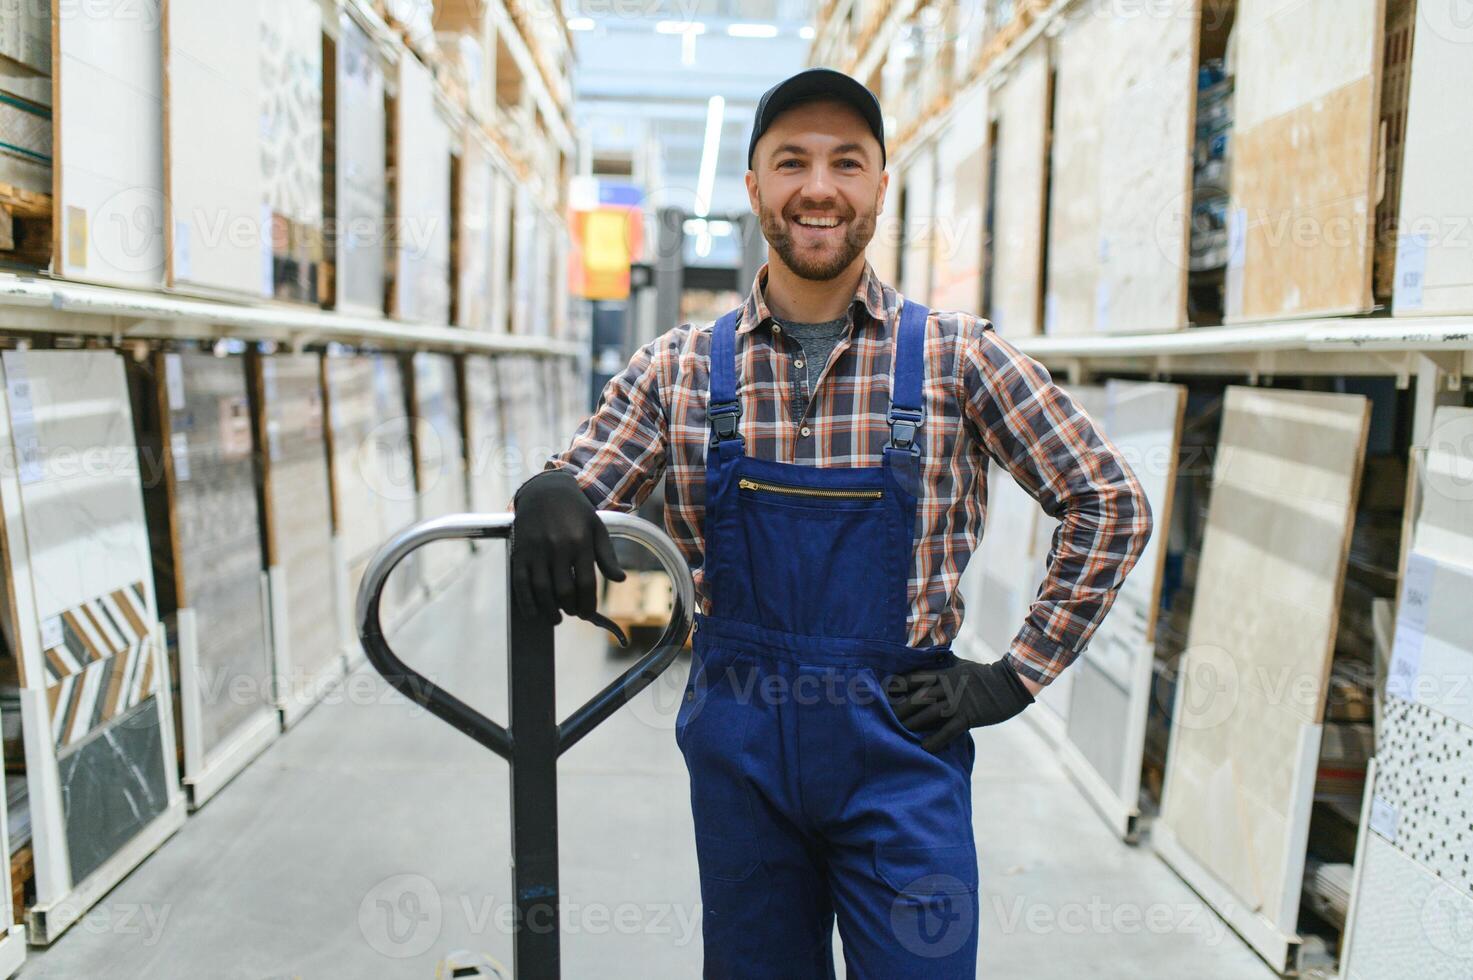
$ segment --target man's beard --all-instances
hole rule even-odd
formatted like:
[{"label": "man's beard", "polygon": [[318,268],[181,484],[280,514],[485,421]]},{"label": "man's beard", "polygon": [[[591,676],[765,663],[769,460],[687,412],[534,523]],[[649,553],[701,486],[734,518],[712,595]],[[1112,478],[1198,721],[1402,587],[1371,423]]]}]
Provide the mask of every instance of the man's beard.
[{"label": "man's beard", "polygon": [[764,236],[786,266],[800,278],[811,281],[829,281],[841,275],[864,251],[874,234],[876,225],[875,214],[835,214],[844,222],[844,232],[839,248],[821,253],[800,252],[788,230],[792,222],[786,220],[777,212],[767,208],[758,192],[759,219]]}]

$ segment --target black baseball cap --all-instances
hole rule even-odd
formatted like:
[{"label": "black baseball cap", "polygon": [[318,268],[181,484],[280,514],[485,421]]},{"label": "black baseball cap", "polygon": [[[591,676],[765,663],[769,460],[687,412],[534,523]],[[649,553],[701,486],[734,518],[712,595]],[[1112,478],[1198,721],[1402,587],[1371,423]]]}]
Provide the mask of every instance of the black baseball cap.
[{"label": "black baseball cap", "polygon": [[763,94],[757,106],[749,148],[749,169],[752,164],[758,140],[780,114],[797,104],[819,98],[833,98],[850,105],[863,117],[880,145],[883,168],[886,159],[883,117],[879,101],[869,89],[857,80],[839,71],[825,68],[811,68],[798,73],[779,83]]}]

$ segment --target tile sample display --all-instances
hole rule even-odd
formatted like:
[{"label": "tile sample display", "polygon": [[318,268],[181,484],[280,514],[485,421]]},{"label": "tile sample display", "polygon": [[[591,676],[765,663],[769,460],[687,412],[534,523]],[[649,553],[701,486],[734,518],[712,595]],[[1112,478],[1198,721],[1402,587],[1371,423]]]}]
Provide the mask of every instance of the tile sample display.
[{"label": "tile sample display", "polygon": [[1055,95],[1048,217],[1047,268],[1043,321],[1045,333],[1074,335],[1094,332],[1100,267],[1099,244],[1102,230],[1101,165],[1109,85],[1101,76],[1110,73],[1110,62],[1100,58],[1100,52],[1110,50],[1112,18],[1102,14],[1103,0],[1077,5],[1056,41],[1054,89]]},{"label": "tile sample display", "polygon": [[1473,974],[1473,951],[1468,932],[1473,921],[1473,899],[1446,883],[1376,834],[1366,834],[1352,913],[1353,923],[1340,975],[1348,980],[1461,980]]},{"label": "tile sample display", "polygon": [[1402,580],[1387,686],[1388,692],[1417,701],[1473,729],[1473,699],[1465,692],[1466,679],[1473,675],[1473,622],[1468,615],[1468,597],[1473,594],[1473,465],[1473,409],[1445,406],[1436,409],[1420,481],[1421,501]]},{"label": "tile sample display", "polygon": [[265,195],[261,220],[270,219],[269,238],[263,243],[261,292],[278,299],[315,303],[319,294],[318,273],[323,259],[322,112],[322,6],[315,0],[258,0],[261,14],[258,27],[260,67],[258,144]]},{"label": "tile sample display", "polygon": [[1342,585],[1366,439],[1370,405],[1363,396],[1230,386],[1225,397],[1220,442],[1202,547],[1187,645],[1180,669],[1160,820],[1157,824],[1234,899],[1237,910],[1256,916],[1276,944],[1263,953],[1273,964],[1283,952],[1274,950],[1295,933],[1313,785]]},{"label": "tile sample display", "polygon": [[267,552],[273,575],[279,578],[286,628],[276,635],[284,638],[286,649],[277,653],[278,683],[294,701],[309,703],[322,693],[321,679],[336,675],[342,665],[337,643],[332,540],[332,519],[319,354],[277,354],[259,359],[259,370],[265,444],[263,494],[266,510]]},{"label": "tile sample display", "polygon": [[166,810],[169,802],[157,697],[150,697],[100,736],[90,740],[58,760],[64,810],[67,815],[66,836],[73,876],[82,881]]},{"label": "tile sample display", "polygon": [[[1068,714],[1068,739],[1073,751],[1066,751],[1066,761],[1089,791],[1091,799],[1121,835],[1132,832],[1139,794],[1147,710],[1151,691],[1155,636],[1165,558],[1165,532],[1153,534],[1131,574],[1126,577],[1113,606],[1074,665],[1067,670],[1075,677]],[[1170,526],[1186,391],[1180,385],[1113,381],[1107,385],[1103,410],[1095,417],[1103,432],[1129,462],[1150,504],[1157,529]]]},{"label": "tile sample display", "polygon": [[[421,353],[413,357],[416,422],[416,470],[419,481],[419,519],[426,519],[465,512],[468,508],[460,406],[455,358],[449,355]],[[437,592],[463,564],[468,555],[469,541],[444,541],[426,546],[419,554],[426,585]]]},{"label": "tile sample display", "polygon": [[75,745],[101,726],[143,702],[159,690],[159,665],[149,621],[143,583],[138,581],[65,610],[43,637],[48,707],[51,713],[52,739],[59,746]]},{"label": "tile sample display", "polygon": [[82,15],[59,17],[53,25],[55,141],[59,155],[55,163],[54,269],[64,277],[113,285],[148,288],[163,284],[165,271],[162,56],[159,0],[141,0],[132,4],[104,4]]},{"label": "tile sample display", "polygon": [[1436,409],[1426,451],[1426,467],[1421,507],[1417,517],[1414,545],[1417,550],[1442,562],[1454,561],[1466,565],[1473,564],[1473,408],[1442,406]]},{"label": "tile sample display", "polygon": [[1379,734],[1371,829],[1473,901],[1473,870],[1468,859],[1473,833],[1473,817],[1469,816],[1468,801],[1473,793],[1473,729],[1420,704],[1391,695],[1386,698],[1383,728]]},{"label": "tile sample display", "polygon": [[901,244],[903,265],[899,289],[905,296],[929,305],[933,279],[934,240],[937,218],[936,208],[937,160],[934,144],[916,150],[907,165],[903,177],[904,197],[903,236]]},{"label": "tile sample display", "polygon": [[494,197],[500,185],[490,149],[479,139],[473,136],[466,139],[460,167],[460,200],[458,248],[458,267],[455,272],[459,326],[480,330],[490,329],[494,298],[501,285],[501,280],[493,274],[494,234]]},{"label": "tile sample display", "polygon": [[256,45],[240,42],[253,37],[260,28],[259,0],[239,0],[225,5],[207,0],[172,0],[167,4],[165,118],[168,188],[169,280],[172,285],[255,295],[261,291],[262,241],[268,230],[261,228],[263,191],[259,145],[261,138],[259,53]]},{"label": "tile sample display", "polygon": [[[330,356],[327,361],[328,395],[333,436],[333,469],[339,529],[348,566],[349,603],[356,603],[357,590],[369,558],[393,533],[413,523],[417,518],[415,474],[401,370],[397,359],[387,355],[367,356]],[[416,556],[411,555],[393,572],[383,593],[382,608],[385,625],[395,623],[419,591],[420,581]]]},{"label": "tile sample display", "polygon": [[1196,58],[1199,0],[1171,0],[1157,17],[1119,11],[1103,0],[1084,4],[1060,39],[1054,147],[1048,297],[1053,306],[1050,333],[1169,330],[1185,327],[1192,139],[1196,96]]},{"label": "tile sample display", "polygon": [[1380,138],[1377,95],[1381,66],[1382,0],[1362,0],[1348,4],[1333,0],[1239,0],[1233,32],[1236,57],[1230,215],[1230,251],[1225,301],[1227,319],[1238,320],[1361,312],[1372,306],[1372,239]]},{"label": "tile sample display", "polygon": [[385,73],[380,54],[367,33],[346,12],[340,15],[337,47],[336,110],[336,198],[338,225],[336,236],[336,298],[339,309],[365,313],[383,313],[385,305],[386,162]]},{"label": "tile sample display", "polygon": [[[28,750],[29,801],[36,869],[36,898],[29,915],[33,941],[48,943],[184,820],[175,767],[173,723],[158,619],[139,456],[122,357],[111,351],[8,351],[3,356],[6,410],[0,413],[0,440],[6,447],[0,467],[0,500],[4,506],[8,599],[3,612],[9,644],[18,653],[21,712]],[[86,883],[89,900],[78,902],[73,891]]]},{"label": "tile sample display", "polygon": [[505,512],[515,488],[503,444],[503,421],[495,361],[489,356],[472,354],[464,358],[466,383],[468,458],[470,462],[470,508],[477,513]]},{"label": "tile sample display", "polygon": [[1100,185],[1101,223],[1097,251],[1100,267],[1093,304],[1095,329],[1105,332],[1165,331],[1186,327],[1190,208],[1192,196],[1192,150],[1197,94],[1197,53],[1200,0],[1173,0],[1156,6],[1149,17],[1130,10],[1114,14],[1111,52],[1101,61],[1118,67],[1104,76],[1110,85],[1108,105],[1101,123]]},{"label": "tile sample display", "polygon": [[1467,58],[1466,37],[1444,28],[1451,25],[1445,20],[1455,8],[1424,7],[1423,18],[1414,31],[1410,91],[1407,110],[1393,308],[1394,315],[1473,313],[1473,244],[1466,235],[1449,233],[1448,216],[1473,214],[1473,186],[1458,177],[1458,163],[1473,154],[1473,128],[1462,124],[1462,99],[1473,87],[1473,59]]},{"label": "tile sample display", "polygon": [[986,649],[988,659],[1002,659],[1023,622],[1042,578],[1042,564],[1034,551],[1038,524],[1047,519],[1036,501],[997,462],[990,462],[988,469],[986,520],[979,545],[968,565],[980,565],[978,593],[966,617],[977,624],[977,637]]},{"label": "tile sample display", "polygon": [[193,351],[161,355],[163,382],[159,387],[167,409],[166,435],[173,463],[169,487],[175,567],[166,571],[173,579],[176,609],[193,611],[198,688],[190,690],[181,682],[179,696],[184,732],[198,725],[200,758],[190,767],[186,740],[186,781],[197,782],[218,763],[221,751],[242,734],[275,719],[274,674],[263,602],[263,562],[251,417],[245,359]]},{"label": "tile sample display", "polygon": [[[937,151],[938,159],[949,163],[938,168],[936,245],[934,251],[934,271],[929,305],[936,309],[976,311],[981,301],[982,289],[985,204],[987,197],[987,127],[980,125],[951,126],[938,138]],[[956,107],[957,119],[985,120],[989,111],[986,89],[976,89],[966,103]]]},{"label": "tile sample display", "polygon": [[496,388],[500,398],[504,450],[507,462],[506,471],[515,489],[531,474],[543,468],[544,459],[536,455],[539,446],[538,435],[535,428],[536,402],[536,384],[531,367],[533,358],[526,355],[499,355],[491,360],[496,370]]},{"label": "tile sample display", "polygon": [[997,177],[991,194],[994,202],[991,292],[986,312],[1000,333],[1010,337],[1041,333],[1043,324],[1044,221],[1046,210],[1051,80],[1048,44],[1039,40],[1025,49],[992,97],[997,144],[990,150]]},{"label": "tile sample display", "polygon": [[452,272],[450,260],[451,214],[451,131],[437,106],[432,73],[414,57],[408,54],[400,59],[394,142],[396,169],[394,186],[397,197],[396,222],[394,313],[400,319],[437,324],[449,323]]}]

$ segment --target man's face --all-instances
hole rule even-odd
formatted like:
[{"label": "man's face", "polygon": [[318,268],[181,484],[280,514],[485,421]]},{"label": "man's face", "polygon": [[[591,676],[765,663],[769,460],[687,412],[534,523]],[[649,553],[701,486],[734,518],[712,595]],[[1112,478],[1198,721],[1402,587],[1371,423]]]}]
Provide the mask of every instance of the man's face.
[{"label": "man's face", "polygon": [[864,251],[874,234],[889,176],[882,170],[880,146],[860,114],[847,104],[832,100],[818,100],[798,105],[781,114],[758,141],[746,180],[753,211],[758,214],[765,238],[780,260],[800,278],[825,282],[844,273]]}]

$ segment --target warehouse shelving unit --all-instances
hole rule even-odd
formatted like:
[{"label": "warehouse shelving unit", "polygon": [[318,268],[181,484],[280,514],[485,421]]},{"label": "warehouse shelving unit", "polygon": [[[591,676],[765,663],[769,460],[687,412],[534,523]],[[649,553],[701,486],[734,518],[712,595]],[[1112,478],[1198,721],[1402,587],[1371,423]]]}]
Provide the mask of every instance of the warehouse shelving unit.
[{"label": "warehouse shelving unit", "polygon": [[[465,361],[495,367],[499,358],[554,364],[545,377],[564,379],[584,360],[559,279],[569,250],[565,216],[571,158],[571,40],[560,7],[548,0],[240,0],[222,25],[212,4],[162,0],[156,22],[133,11],[64,18],[54,6],[49,25],[42,4],[4,13],[1,83],[33,130],[0,150],[0,343],[14,382],[0,410],[6,447],[6,569],[31,838],[13,848],[17,900],[6,922],[24,922],[0,934],[0,975],[11,975],[29,943],[45,946],[183,825],[187,806],[220,792],[280,731],[301,717],[362,657],[351,635],[350,570],[342,533],[344,478],[369,483],[406,474],[370,474],[334,464],[327,360],[353,358],[387,369],[434,355],[444,389],[436,425],[463,426],[504,409],[498,390],[466,395]],[[121,454],[139,463],[145,506],[128,528],[154,538],[152,579],[121,592],[145,597],[130,622],[145,632],[141,641],[103,619],[91,646],[59,645],[56,610],[35,622],[38,588],[19,532],[43,508],[32,485],[52,471],[14,460],[35,446],[50,451],[42,410],[90,418],[91,406],[53,408],[37,394],[43,442],[35,442],[23,365],[133,364],[135,413],[141,403],[165,423]],[[190,552],[193,600],[259,577],[262,628],[250,631],[253,693],[248,720],[224,726],[208,747],[202,730],[238,706],[211,702],[220,665],[204,662],[201,643],[224,643],[181,602],[176,622],[158,615],[153,578],[183,586],[182,553]],[[104,807],[67,805],[64,789],[77,758],[94,765],[106,741],[91,736],[148,708],[146,807],[136,826]],[[261,554],[229,554],[230,563],[204,560],[224,545],[209,534],[180,549],[179,524],[210,520],[209,506],[256,496]],[[184,404],[178,356],[229,359],[192,362],[225,373],[242,363],[244,382]],[[317,406],[283,454],[275,366],[296,359],[290,379],[292,406]],[[464,505],[464,494],[395,501],[375,521]],[[373,406],[400,429],[421,407],[405,396]],[[450,576],[413,583],[401,613],[426,603]],[[430,450],[393,457],[406,464],[417,496]],[[304,556],[292,520],[312,522],[318,555]],[[442,459],[447,481],[469,484],[475,474]],[[210,474],[177,469],[189,444]],[[120,615],[111,592],[76,597]],[[59,448],[91,451],[90,428]],[[446,429],[441,439],[449,453],[471,449]],[[552,425],[570,427],[558,391]],[[272,476],[311,475],[290,487],[272,485]],[[127,673],[113,665],[149,662],[152,673]]]},{"label": "warehouse shelving unit", "polygon": [[[955,305],[987,315],[1001,298],[1024,311],[1016,319],[999,315],[996,329],[1088,403],[1089,387],[1115,380],[1180,382],[1197,395],[1248,390],[1375,391],[1381,454],[1364,479],[1383,478],[1373,505],[1388,516],[1386,497],[1402,498],[1398,468],[1406,473],[1399,548],[1385,558],[1388,576],[1405,585],[1414,519],[1427,492],[1428,451],[1441,452],[1443,469],[1472,466],[1465,446],[1448,448],[1447,412],[1469,403],[1473,377],[1473,309],[1466,303],[1473,262],[1447,217],[1466,214],[1467,191],[1445,175],[1455,172],[1464,129],[1447,94],[1467,88],[1466,30],[1448,21],[1443,7],[1409,0],[1358,0],[1351,9],[1311,1],[1273,6],[1255,0],[1172,0],[1167,4],[1119,5],[1094,0],[827,0],[821,4],[809,61],[846,70],[878,92],[886,117],[892,182],[870,261],[887,281],[933,305]],[[1316,875],[1306,866],[1305,843],[1322,829],[1316,763],[1333,770],[1329,715],[1323,699],[1305,717],[1294,757],[1294,790],[1273,804],[1283,808],[1284,853],[1259,858],[1275,872],[1252,889],[1268,897],[1258,904],[1231,876],[1120,798],[1067,742],[1060,748],[1083,793],[1125,839],[1141,836],[1278,971],[1305,966],[1300,885]],[[1340,908],[1342,954],[1349,955],[1352,935],[1385,937],[1405,903],[1473,914],[1473,895],[1451,888],[1381,828],[1365,867],[1374,781],[1415,777],[1407,754],[1380,757],[1380,776],[1365,780],[1365,813],[1344,881],[1405,888],[1402,900],[1363,896]],[[1227,202],[1207,263],[1221,259],[1219,307],[1197,307],[1200,250],[1194,234],[1189,256],[1181,232],[1205,216],[1197,196],[1209,179]],[[973,614],[957,639],[958,649],[994,656],[1003,629],[975,617],[1000,605],[985,574],[968,574],[961,585]],[[1122,159],[1144,166],[1160,188],[1179,185],[1178,158],[1190,182],[1157,200],[1122,186]],[[1158,673],[1152,687],[1151,712],[1178,718],[1188,683]],[[1043,168],[1048,191],[1041,213],[1004,195],[1017,195],[1022,164]],[[1274,237],[1272,222],[1320,218],[1322,235],[1302,245]],[[1376,978],[1402,953],[1367,954],[1365,941],[1354,958]],[[1195,498],[1157,534],[1178,534],[1177,525],[1205,519]],[[1153,252],[1141,248],[1142,209],[1157,210]],[[983,134],[981,176],[956,150]],[[1199,72],[1196,104],[1184,100],[1183,58]],[[1425,973],[1448,969],[1436,937],[1421,963]],[[1006,296],[993,280],[992,262],[1008,247]],[[1330,235],[1343,217],[1352,229],[1349,246],[1336,250]],[[1330,578],[1331,616],[1341,615],[1343,584]],[[1067,279],[1075,268],[1098,283],[1092,294]],[[1120,201],[1104,201],[1109,164]],[[1294,31],[1313,30],[1315,44],[1297,48]],[[996,151],[1011,162],[1000,190]],[[1330,174],[1325,154],[1351,162]],[[1352,830],[1357,806],[1338,804]],[[1357,907],[1383,919],[1354,923]],[[1241,106],[1242,133],[1234,133],[1235,98]],[[1249,832],[1224,817],[1223,833]],[[1075,213],[1097,230],[1078,234]],[[1420,635],[1402,611],[1400,631]],[[1400,588],[1375,600],[1388,610]],[[1241,173],[1233,174],[1234,149],[1242,149]],[[980,254],[974,274],[957,266]],[[1006,231],[993,226],[1007,205]]]}]

